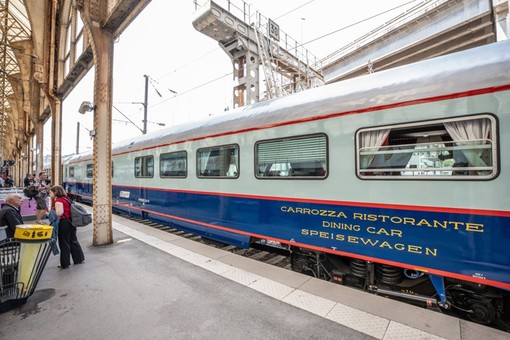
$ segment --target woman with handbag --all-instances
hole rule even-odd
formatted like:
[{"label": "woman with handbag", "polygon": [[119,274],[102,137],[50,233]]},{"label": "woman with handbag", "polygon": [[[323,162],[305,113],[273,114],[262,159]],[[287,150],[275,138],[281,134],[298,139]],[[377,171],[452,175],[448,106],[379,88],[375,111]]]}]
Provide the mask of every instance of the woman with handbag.
[{"label": "woman with handbag", "polygon": [[54,210],[59,220],[58,241],[60,249],[60,263],[59,268],[64,269],[69,267],[71,256],[74,264],[81,264],[85,260],[84,255],[76,234],[76,227],[73,226],[71,222],[71,202],[67,196],[66,192],[62,186],[56,185],[50,188],[49,193],[51,200],[51,206]]}]

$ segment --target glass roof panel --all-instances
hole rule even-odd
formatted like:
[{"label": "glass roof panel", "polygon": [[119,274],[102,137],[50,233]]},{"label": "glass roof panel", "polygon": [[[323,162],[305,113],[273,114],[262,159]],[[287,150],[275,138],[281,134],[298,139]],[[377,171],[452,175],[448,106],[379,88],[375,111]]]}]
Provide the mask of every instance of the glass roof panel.
[{"label": "glass roof panel", "polygon": [[[25,32],[30,35],[31,31],[30,24],[28,17],[28,16],[25,5],[23,0],[9,0],[9,9],[8,7],[9,12],[23,28]],[[5,0],[2,1],[5,2]]]},{"label": "glass roof panel", "polygon": [[9,76],[16,76],[20,73],[18,62],[15,54],[13,50],[12,43],[19,41],[26,40],[31,38],[31,28],[24,0],[0,0],[0,85],[2,88],[0,91],[0,151],[5,145],[6,139],[8,135],[6,128],[8,119],[13,119],[8,116],[13,112],[8,98],[14,93],[9,80]]}]

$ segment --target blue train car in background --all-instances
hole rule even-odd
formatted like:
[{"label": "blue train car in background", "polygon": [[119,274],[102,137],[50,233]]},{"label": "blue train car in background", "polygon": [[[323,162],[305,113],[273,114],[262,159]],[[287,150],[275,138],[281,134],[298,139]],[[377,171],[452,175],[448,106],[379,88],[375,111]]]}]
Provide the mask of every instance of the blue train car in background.
[{"label": "blue train car in background", "polygon": [[[174,225],[210,239],[242,247],[268,241],[288,250],[294,270],[379,294],[460,312],[473,321],[508,329],[510,317],[510,190],[510,41],[505,41],[337,83],[237,109],[226,115],[170,128],[113,145],[112,191],[114,210]],[[65,164],[66,186],[72,195],[92,204],[93,155],[86,153],[73,157]]]}]

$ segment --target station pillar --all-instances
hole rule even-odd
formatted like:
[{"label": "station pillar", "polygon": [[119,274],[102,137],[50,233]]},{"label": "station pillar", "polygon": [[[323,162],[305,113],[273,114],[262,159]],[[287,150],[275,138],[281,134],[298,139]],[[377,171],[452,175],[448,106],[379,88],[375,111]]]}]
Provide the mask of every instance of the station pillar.
[{"label": "station pillar", "polygon": [[94,85],[94,127],[91,133],[93,141],[93,245],[104,245],[113,243],[111,175],[112,164],[111,157],[112,133],[112,100],[113,78],[114,36],[112,30],[103,25],[106,21],[108,1],[102,0],[95,0],[85,1],[81,0],[77,2],[84,26],[89,34],[94,57],[95,72]]}]

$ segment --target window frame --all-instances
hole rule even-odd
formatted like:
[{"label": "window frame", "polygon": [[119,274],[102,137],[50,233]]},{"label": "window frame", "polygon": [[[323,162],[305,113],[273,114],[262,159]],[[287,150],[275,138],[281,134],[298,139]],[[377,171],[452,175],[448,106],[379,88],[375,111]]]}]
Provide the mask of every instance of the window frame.
[{"label": "window frame", "polygon": [[[135,178],[154,178],[154,172],[155,168],[154,157],[153,155],[144,155],[142,156],[138,156],[134,158],[134,167],[133,169]],[[152,159],[152,174],[150,175],[144,176],[138,175],[137,177],[136,170],[136,161],[139,159],[148,159]],[[142,161],[142,170],[144,164],[147,164],[147,162],[144,163],[143,160]],[[142,171],[141,171],[142,173],[144,172]]]},{"label": "window frame", "polygon": [[[355,154],[355,173],[358,178],[362,180],[428,180],[426,181],[437,180],[442,181],[446,180],[455,181],[484,181],[493,180],[498,177],[500,171],[499,148],[500,139],[499,138],[499,121],[495,115],[487,112],[459,116],[402,123],[361,128],[356,131],[354,140]],[[410,129],[414,127],[421,128],[452,122],[466,121],[487,118],[490,123],[490,148],[484,147],[491,150],[490,154],[492,162],[491,168],[492,172],[487,175],[470,175],[452,174],[456,171],[455,167],[449,168],[422,168],[422,172],[443,171],[452,171],[451,175],[375,175],[369,176],[361,173],[361,159],[360,155],[361,143],[361,133],[368,131],[375,131],[387,129]],[[394,168],[392,172],[410,171],[409,168]],[[462,151],[462,147],[456,146],[450,147],[442,147],[446,150],[458,149]],[[473,169],[468,171],[477,171],[475,166]],[[443,143],[455,143],[455,141]],[[413,145],[418,145],[421,143],[416,143]]]},{"label": "window frame", "polygon": [[[235,143],[227,144],[208,147],[204,147],[196,149],[196,174],[197,178],[202,179],[235,179],[239,178],[240,174],[240,162],[241,164],[240,155],[240,149],[239,144]],[[235,176],[208,175],[204,175],[200,173],[200,163],[199,159],[201,153],[206,151],[210,152],[213,150],[230,149],[228,148],[237,150],[237,171]]]},{"label": "window frame", "polygon": [[[178,150],[180,151],[176,151],[161,153],[159,156],[159,174],[160,178],[177,178],[181,179],[183,178],[187,178],[188,174],[188,154],[186,150]],[[172,155],[175,154],[184,154],[185,164],[184,175],[163,175],[162,166],[163,162],[162,161],[162,156],[167,155]]]},{"label": "window frame", "polygon": [[[321,132],[321,133],[308,134],[302,135],[296,135],[277,138],[266,139],[255,142],[254,147],[254,175],[256,179],[263,180],[325,180],[329,175],[330,162],[329,161],[329,139],[326,133]],[[258,148],[260,144],[283,141],[288,140],[294,140],[312,138],[314,137],[324,137],[325,141],[325,170],[323,167],[324,175],[318,176],[259,176],[259,155]]]},{"label": "window frame", "polygon": [[92,163],[87,163],[86,166],[86,172],[85,177],[88,178],[93,178],[94,166],[94,164]]}]

